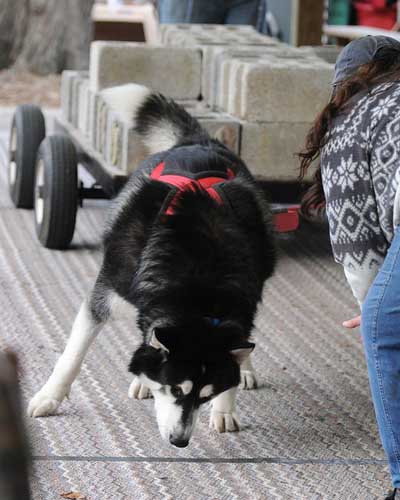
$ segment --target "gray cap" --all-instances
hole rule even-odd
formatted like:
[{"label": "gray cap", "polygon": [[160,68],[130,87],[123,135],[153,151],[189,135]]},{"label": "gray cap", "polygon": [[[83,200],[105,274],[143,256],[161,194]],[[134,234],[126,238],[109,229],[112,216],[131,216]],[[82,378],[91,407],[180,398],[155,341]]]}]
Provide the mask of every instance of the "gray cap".
[{"label": "gray cap", "polygon": [[334,86],[353,75],[355,73],[359,66],[370,62],[376,58],[379,51],[383,48],[390,48],[399,51],[400,56],[400,41],[394,38],[386,36],[366,36],[359,39],[354,40],[344,47],[340,53],[336,62],[334,78],[332,84]]}]

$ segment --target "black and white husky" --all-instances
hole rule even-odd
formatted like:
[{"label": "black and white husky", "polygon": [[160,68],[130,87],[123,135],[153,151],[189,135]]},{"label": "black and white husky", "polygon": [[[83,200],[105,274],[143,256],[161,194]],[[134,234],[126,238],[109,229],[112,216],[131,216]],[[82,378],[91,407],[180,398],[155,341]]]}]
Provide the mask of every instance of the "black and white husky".
[{"label": "black and white husky", "polygon": [[[47,383],[30,401],[28,414],[35,417],[53,413],[70,392],[71,385],[78,374],[88,348],[110,315],[118,297],[137,309],[137,325],[143,337],[142,345],[134,352],[129,369],[135,376],[129,390],[129,396],[140,399],[154,395],[157,420],[161,436],[177,447],[187,446],[194,428],[200,405],[212,399],[210,426],[220,432],[239,430],[235,411],[235,397],[239,384],[248,389],[255,387],[256,381],[249,357],[255,345],[249,340],[258,303],[261,299],[264,282],[272,274],[275,262],[271,213],[263,193],[242,161],[218,140],[212,139],[190,115],[176,103],[143,87],[134,84],[106,90],[103,96],[123,118],[131,120],[151,155],[131,176],[115,202],[104,237],[104,260],[92,292],[82,305],[73,325],[71,336]],[[132,336],[137,328],[132,323]]]}]

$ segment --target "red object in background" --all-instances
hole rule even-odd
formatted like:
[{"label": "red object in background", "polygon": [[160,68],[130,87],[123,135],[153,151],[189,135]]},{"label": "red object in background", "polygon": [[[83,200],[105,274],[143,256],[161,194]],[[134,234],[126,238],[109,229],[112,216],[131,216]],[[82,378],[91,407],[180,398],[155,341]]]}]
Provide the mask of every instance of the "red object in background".
[{"label": "red object in background", "polygon": [[363,26],[368,26],[391,30],[395,24],[397,19],[397,8],[395,4],[387,8],[386,0],[360,0],[354,2],[354,5],[357,16],[357,24]]},{"label": "red object in background", "polygon": [[288,208],[282,209],[273,209],[273,221],[276,232],[289,232],[297,230],[299,225],[299,205],[295,205]]}]

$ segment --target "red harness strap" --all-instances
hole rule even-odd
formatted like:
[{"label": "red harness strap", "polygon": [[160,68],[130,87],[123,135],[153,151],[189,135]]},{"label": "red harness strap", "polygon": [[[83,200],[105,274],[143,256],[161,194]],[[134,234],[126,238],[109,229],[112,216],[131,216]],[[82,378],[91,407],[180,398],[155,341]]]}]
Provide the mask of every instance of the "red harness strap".
[{"label": "red harness strap", "polygon": [[[226,178],[213,176],[196,179],[191,179],[182,175],[172,174],[163,174],[165,163],[163,162],[155,167],[150,176],[152,179],[162,181],[178,188],[178,191],[172,200],[165,213],[168,215],[174,215],[174,205],[181,192],[186,190],[190,190],[194,191],[200,188],[206,191],[217,203],[222,204],[223,200],[216,190],[212,186],[227,180]],[[236,176],[231,169],[227,169],[228,180]]]}]

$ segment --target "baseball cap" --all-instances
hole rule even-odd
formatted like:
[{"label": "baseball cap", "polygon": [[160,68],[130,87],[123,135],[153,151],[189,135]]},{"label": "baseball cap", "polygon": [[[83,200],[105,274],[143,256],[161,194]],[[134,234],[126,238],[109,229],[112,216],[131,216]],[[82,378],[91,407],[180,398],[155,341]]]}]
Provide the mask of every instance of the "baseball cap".
[{"label": "baseball cap", "polygon": [[373,36],[369,35],[358,39],[354,40],[345,46],[340,53],[336,62],[334,78],[331,85],[335,86],[355,73],[359,66],[370,62],[376,58],[379,51],[383,48],[390,48],[399,51],[400,56],[400,42],[394,38],[386,36]]}]

